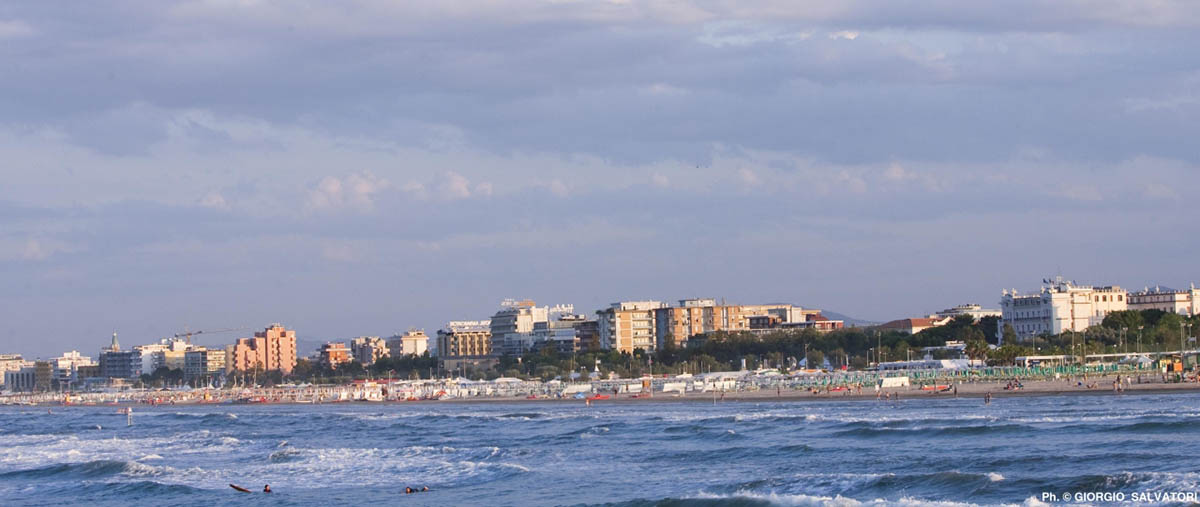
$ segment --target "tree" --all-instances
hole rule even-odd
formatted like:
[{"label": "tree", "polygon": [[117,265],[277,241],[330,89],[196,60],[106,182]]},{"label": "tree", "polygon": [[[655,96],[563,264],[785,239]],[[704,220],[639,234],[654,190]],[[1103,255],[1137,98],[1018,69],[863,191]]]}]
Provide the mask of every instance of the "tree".
[{"label": "tree", "polygon": [[985,341],[981,339],[974,339],[966,343],[965,353],[967,354],[968,358],[986,361],[988,358],[989,347]]},{"label": "tree", "polygon": [[808,368],[822,368],[825,360],[824,354],[819,350],[814,350],[810,349],[808,353],[808,361],[809,359]]},{"label": "tree", "polygon": [[1015,344],[1017,340],[1017,336],[1013,327],[1009,324],[1005,322],[1002,333],[1003,335],[1002,344]]}]

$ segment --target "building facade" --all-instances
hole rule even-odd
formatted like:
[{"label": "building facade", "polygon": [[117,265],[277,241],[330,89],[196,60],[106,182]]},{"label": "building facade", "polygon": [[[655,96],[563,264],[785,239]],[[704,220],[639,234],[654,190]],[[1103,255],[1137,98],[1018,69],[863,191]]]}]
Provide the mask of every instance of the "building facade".
[{"label": "building facade", "polygon": [[423,330],[411,329],[402,335],[394,336],[388,340],[388,345],[393,354],[398,355],[424,355],[429,349],[429,337]]},{"label": "building facade", "polygon": [[78,381],[82,378],[77,375],[79,367],[91,366],[97,364],[89,357],[83,356],[77,351],[72,350],[63,354],[64,355],[50,360],[54,370],[54,378],[62,387]]},{"label": "building facade", "polygon": [[877,329],[884,331],[893,331],[911,335],[916,334],[926,329],[941,326],[948,323],[953,319],[950,317],[944,317],[940,318],[934,317],[929,318],[915,318],[901,319],[888,322],[878,326]]},{"label": "building facade", "polygon": [[534,349],[538,338],[534,333],[535,325],[560,319],[564,315],[574,315],[574,305],[564,304],[538,307],[532,300],[515,300],[509,299],[501,302],[501,309],[490,319],[491,345],[492,354],[518,356]]},{"label": "building facade", "polygon": [[1156,310],[1188,316],[1194,316],[1200,313],[1200,289],[1196,289],[1193,284],[1189,289],[1179,290],[1161,287],[1148,288],[1128,295],[1128,310]]},{"label": "building facade", "polygon": [[1128,310],[1128,293],[1118,286],[1095,286],[1081,285],[1057,277],[1053,280],[1047,279],[1038,293],[1019,294],[1015,289],[1002,291],[1001,306],[1001,323],[997,332],[998,338],[1002,339],[1004,325],[1010,325],[1021,340],[1044,334],[1055,335],[1067,331],[1081,332],[1092,326],[1100,324],[1110,312]]},{"label": "building facade", "polygon": [[13,392],[44,392],[52,390],[55,386],[54,381],[54,367],[50,361],[36,361],[31,365],[25,366],[17,370],[4,371],[4,389]]},{"label": "building facade", "polygon": [[142,360],[140,352],[134,350],[114,351],[112,350],[102,351],[99,357],[100,376],[107,378],[119,378],[130,379],[139,377],[144,372],[142,368]]},{"label": "building facade", "polygon": [[646,301],[628,301],[612,303],[610,307],[598,312],[598,329],[601,348],[608,350],[630,353],[639,348],[649,353],[656,349],[656,311],[665,307],[662,302],[649,300]]},{"label": "building facade", "polygon": [[352,360],[351,351],[344,342],[327,342],[320,347],[319,352],[319,362],[323,365],[331,369],[335,369],[342,364],[348,363]]},{"label": "building facade", "polygon": [[215,378],[224,376],[227,368],[226,362],[227,352],[223,349],[211,349],[203,347],[192,347],[191,350],[186,351],[184,357],[184,377],[189,379],[206,378]]},{"label": "building facade", "polygon": [[437,349],[438,357],[445,359],[467,356],[472,357],[481,357],[491,355],[491,334],[490,319],[480,321],[449,321],[444,329],[438,330],[437,335]]},{"label": "building facade", "polygon": [[987,317],[1002,317],[1002,313],[1000,310],[988,309],[984,309],[981,305],[975,304],[963,304],[929,315],[928,318],[937,319],[953,318],[962,315],[970,315],[977,321]]},{"label": "building facade", "polygon": [[719,331],[737,332],[749,330],[747,310],[745,306],[719,304],[713,299],[681,299],[678,306],[655,309],[655,347],[662,347],[669,341],[678,348],[686,347],[687,339],[695,335]]},{"label": "building facade", "polygon": [[278,370],[289,375],[295,367],[297,360],[295,331],[286,329],[280,324],[273,324],[261,332],[256,332],[253,338],[240,338],[229,350],[227,360],[227,370],[246,371],[253,371],[257,368],[262,371]]},{"label": "building facade", "polygon": [[352,339],[350,343],[350,348],[353,358],[364,366],[368,366],[385,357],[390,357],[391,346],[378,336],[365,336]]},{"label": "building facade", "polygon": [[[31,366],[32,362],[24,360],[20,354],[0,354],[0,382],[5,382],[3,379],[5,373],[11,371],[18,371],[27,366]],[[1,387],[5,384],[0,384]]]}]

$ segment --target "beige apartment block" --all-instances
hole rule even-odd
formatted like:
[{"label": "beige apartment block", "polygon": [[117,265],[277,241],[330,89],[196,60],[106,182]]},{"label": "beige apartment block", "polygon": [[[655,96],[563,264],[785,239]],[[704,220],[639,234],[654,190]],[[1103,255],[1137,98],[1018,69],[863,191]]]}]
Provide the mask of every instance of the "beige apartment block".
[{"label": "beige apartment block", "polygon": [[286,329],[280,324],[273,324],[261,332],[256,332],[254,337],[238,339],[236,343],[228,350],[227,366],[230,370],[245,371],[251,371],[257,368],[264,371],[279,370],[286,374],[290,374],[297,363],[295,331]]}]

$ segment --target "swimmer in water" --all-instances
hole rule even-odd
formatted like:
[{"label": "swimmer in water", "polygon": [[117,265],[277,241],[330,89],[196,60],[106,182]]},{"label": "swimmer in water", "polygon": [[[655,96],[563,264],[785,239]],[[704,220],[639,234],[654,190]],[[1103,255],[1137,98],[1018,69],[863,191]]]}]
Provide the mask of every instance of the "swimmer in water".
[{"label": "swimmer in water", "polygon": [[270,493],[272,492],[270,487],[268,483],[267,485],[264,485],[263,492],[266,493]]}]

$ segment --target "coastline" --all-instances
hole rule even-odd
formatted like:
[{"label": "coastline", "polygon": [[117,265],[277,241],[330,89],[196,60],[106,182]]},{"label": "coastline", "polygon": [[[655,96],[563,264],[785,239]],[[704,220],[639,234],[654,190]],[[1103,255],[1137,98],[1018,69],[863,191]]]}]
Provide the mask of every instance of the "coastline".
[{"label": "coastline", "polygon": [[[947,391],[925,390],[916,385],[877,390],[873,387],[865,387],[860,391],[819,391],[791,388],[774,389],[770,388],[740,390],[675,393],[656,392],[652,395],[627,393],[615,394],[602,391],[608,397],[589,401],[593,405],[651,402],[683,403],[764,402],[894,401],[935,400],[962,398],[983,398],[990,393],[991,399],[1055,396],[1114,396],[1200,393],[1200,382],[1163,383],[1156,375],[1147,375],[1153,382],[1136,382],[1137,376],[1121,376],[1129,382],[1120,393],[1114,389],[1116,374],[1065,379],[1025,379],[1019,389],[1006,389],[1007,381],[968,382],[955,384],[938,384],[952,387]],[[589,405],[588,400],[581,398],[521,394],[509,396],[480,396],[403,400],[355,400],[312,402],[262,398],[251,405],[370,405],[451,404],[544,403]],[[197,399],[190,396],[150,403],[138,400],[121,400],[102,403],[86,402],[38,401],[34,403],[5,404],[5,406],[43,407],[152,406],[210,406],[225,407],[243,404],[229,402],[231,394],[214,399]]]},{"label": "coastline", "polygon": [[[1010,398],[1065,396],[1127,396],[1200,393],[1200,383],[1154,383],[1132,384],[1122,392],[1113,392],[1110,379],[1108,389],[1075,387],[1073,383],[1059,381],[1026,381],[1024,389],[1006,390],[1003,382],[974,383],[960,384],[957,396],[951,392],[934,393],[914,387],[910,389],[890,389],[879,391],[883,393],[899,393],[899,401],[928,400],[941,400],[959,398],[981,399],[989,392],[994,400]],[[862,394],[821,393],[814,395],[807,391],[787,390],[779,392],[765,390],[751,391],[733,391],[722,393],[718,392],[688,393],[683,395],[656,393],[652,396],[635,398],[631,395],[623,394],[606,399],[591,402],[598,407],[607,404],[630,404],[648,402],[706,403],[741,402],[825,402],[848,401],[887,401],[877,397],[874,389],[869,390],[864,389]],[[477,397],[440,400],[426,400],[402,402],[388,402],[388,404],[427,404],[448,403],[461,404],[484,403],[509,403],[526,402],[586,404],[585,400],[570,398]]]}]

